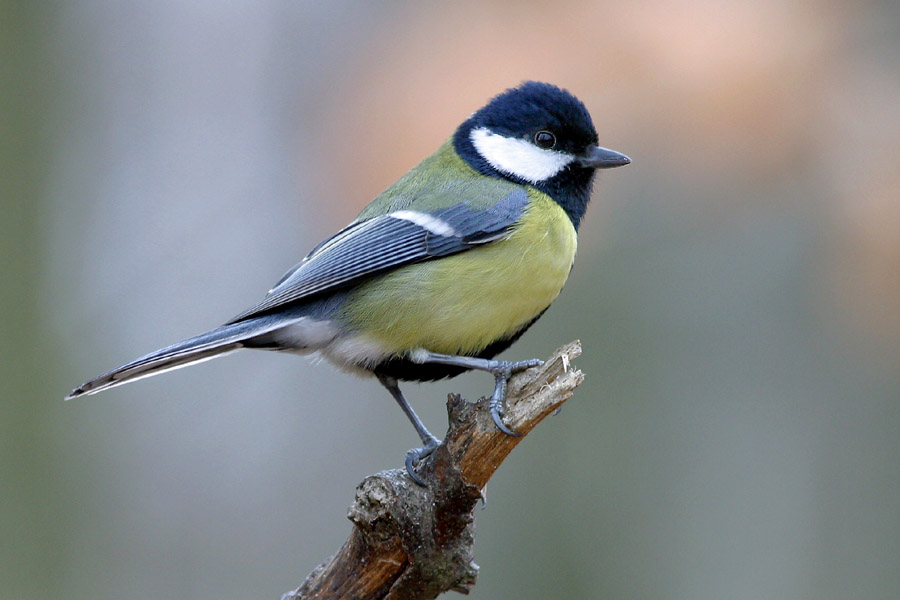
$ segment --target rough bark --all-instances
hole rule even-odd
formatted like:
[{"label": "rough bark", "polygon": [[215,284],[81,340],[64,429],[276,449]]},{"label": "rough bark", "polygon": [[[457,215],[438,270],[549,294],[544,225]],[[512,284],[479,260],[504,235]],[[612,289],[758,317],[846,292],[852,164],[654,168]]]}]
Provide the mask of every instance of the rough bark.
[{"label": "rough bark", "polygon": [[498,431],[491,419],[487,401],[483,399],[473,404],[453,394],[448,399],[449,429],[441,445],[417,471],[428,485],[419,487],[403,470],[385,471],[368,477],[357,486],[355,500],[348,513],[354,530],[337,553],[318,566],[297,589],[284,595],[281,600],[344,599],[422,600],[434,598],[448,590],[466,593],[475,585],[478,567],[472,560],[475,540],[474,510],[489,479],[507,456],[541,420],[561,407],[583,380],[583,374],[572,367],[571,361],[582,353],[580,343],[575,341],[557,350],[543,365],[515,375],[509,383],[504,422],[522,436],[512,437]]}]

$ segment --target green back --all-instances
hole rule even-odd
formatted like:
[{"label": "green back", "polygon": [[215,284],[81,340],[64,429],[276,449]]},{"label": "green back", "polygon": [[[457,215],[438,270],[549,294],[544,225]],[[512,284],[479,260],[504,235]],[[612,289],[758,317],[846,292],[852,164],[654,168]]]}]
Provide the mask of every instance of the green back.
[{"label": "green back", "polygon": [[502,179],[486,176],[474,170],[454,150],[452,140],[448,140],[433,154],[426,158],[371,202],[358,216],[359,221],[401,210],[407,209],[428,212],[466,202],[475,210],[486,208],[523,186]]}]

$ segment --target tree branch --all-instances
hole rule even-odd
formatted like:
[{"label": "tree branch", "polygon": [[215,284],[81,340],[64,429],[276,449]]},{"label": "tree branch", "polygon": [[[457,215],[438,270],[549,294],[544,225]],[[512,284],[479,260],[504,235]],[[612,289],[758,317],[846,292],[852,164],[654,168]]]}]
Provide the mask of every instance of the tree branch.
[{"label": "tree branch", "polygon": [[284,595],[281,600],[344,599],[426,600],[450,590],[466,593],[474,586],[479,567],[472,562],[475,535],[474,510],[487,482],[506,457],[540,421],[560,407],[583,381],[583,373],[571,367],[571,361],[582,353],[580,343],[575,341],[557,350],[543,365],[515,375],[509,382],[504,422],[522,436],[513,438],[498,431],[491,418],[488,403],[484,398],[473,404],[453,394],[448,399],[449,429],[444,441],[418,471],[427,484],[424,488],[414,483],[403,470],[385,471],[368,477],[357,487],[355,500],[347,515],[354,525],[351,535],[339,551],[316,568],[297,589]]}]

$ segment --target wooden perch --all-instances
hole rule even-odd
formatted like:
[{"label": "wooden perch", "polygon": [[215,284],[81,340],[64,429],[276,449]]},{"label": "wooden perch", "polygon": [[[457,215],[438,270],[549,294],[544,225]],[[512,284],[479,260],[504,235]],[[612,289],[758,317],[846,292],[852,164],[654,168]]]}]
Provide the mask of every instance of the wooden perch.
[{"label": "wooden perch", "polygon": [[580,343],[575,341],[557,350],[544,364],[513,376],[507,391],[505,423],[523,436],[511,437],[499,431],[492,421],[487,401],[483,399],[472,405],[454,394],[448,398],[449,430],[442,443],[417,471],[427,485],[416,485],[403,470],[385,471],[368,477],[357,487],[355,500],[347,515],[354,525],[351,535],[338,552],[315,569],[298,589],[284,595],[281,600],[344,599],[422,600],[434,598],[448,590],[466,593],[474,586],[479,567],[472,562],[475,536],[474,510],[489,479],[507,456],[541,420],[559,408],[583,381],[583,374],[572,367],[571,361],[582,353]]}]

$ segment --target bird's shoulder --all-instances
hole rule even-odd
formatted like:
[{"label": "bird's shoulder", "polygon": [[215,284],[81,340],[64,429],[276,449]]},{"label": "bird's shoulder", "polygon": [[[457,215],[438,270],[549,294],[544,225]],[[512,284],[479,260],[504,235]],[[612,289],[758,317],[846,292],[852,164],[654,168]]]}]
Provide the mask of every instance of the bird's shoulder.
[{"label": "bird's shoulder", "polygon": [[452,141],[448,140],[434,153],[414,167],[367,205],[357,217],[357,222],[403,210],[414,210],[427,214],[461,204],[473,210],[484,210],[513,194],[520,194],[527,190],[525,186],[503,179],[484,175],[471,167],[454,149]]}]

